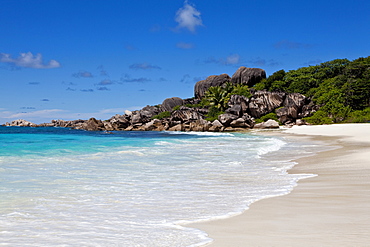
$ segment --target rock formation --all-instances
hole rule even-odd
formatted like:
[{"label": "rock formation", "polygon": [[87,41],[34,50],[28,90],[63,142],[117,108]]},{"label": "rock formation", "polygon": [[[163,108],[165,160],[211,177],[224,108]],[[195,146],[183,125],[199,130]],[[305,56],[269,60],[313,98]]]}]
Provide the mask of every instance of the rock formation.
[{"label": "rock formation", "polygon": [[199,81],[195,84],[194,91],[195,98],[199,99],[203,98],[205,93],[210,87],[215,86],[221,86],[230,81],[231,79],[229,75],[225,74],[220,74],[222,75],[213,75],[208,77],[204,80]]},{"label": "rock formation", "polygon": [[17,119],[19,120],[15,120],[10,123],[5,123],[5,126],[13,126],[30,127],[36,127],[37,125],[37,124],[21,119]]},{"label": "rock formation", "polygon": [[249,102],[249,111],[251,116],[257,118],[258,118],[271,112],[275,109],[281,106],[284,101],[285,95],[285,93],[270,92],[264,91],[258,91],[254,93]]},{"label": "rock formation", "polygon": [[173,98],[168,98],[163,101],[161,107],[161,111],[172,111],[173,108],[177,106],[182,105],[184,104],[184,100],[178,97],[171,97]]},{"label": "rock formation", "polygon": [[265,71],[261,69],[240,67],[231,78],[226,74],[215,76],[210,76],[205,80],[197,82],[194,89],[195,98],[183,99],[177,97],[167,98],[160,105],[154,106],[146,106],[139,110],[133,111],[125,111],[123,115],[118,114],[105,121],[95,119],[66,121],[62,120],[52,120],[51,123],[45,123],[37,125],[25,120],[16,120],[10,123],[6,123],[6,126],[57,127],[63,127],[93,131],[99,131],[103,130],[108,131],[131,131],[135,130],[142,131],[161,131],[165,130],[176,131],[240,131],[252,128],[278,128],[280,124],[276,121],[268,118],[266,122],[256,124],[255,120],[262,117],[267,118],[266,114],[272,113],[273,118],[278,118],[280,123],[289,125],[296,124],[306,124],[301,118],[310,116],[320,108],[313,104],[311,100],[299,93],[293,93],[258,91],[251,89],[251,98],[239,95],[231,95],[228,104],[228,109],[215,120],[211,122],[206,119],[210,108],[198,106],[206,91],[212,86],[221,86],[230,81],[235,84],[243,84],[252,86],[266,77]]},{"label": "rock formation", "polygon": [[253,86],[257,83],[266,78],[266,74],[265,70],[257,68],[247,68],[243,66],[242,66],[234,73],[230,81],[234,84],[243,84],[249,86],[247,87],[251,87]]}]

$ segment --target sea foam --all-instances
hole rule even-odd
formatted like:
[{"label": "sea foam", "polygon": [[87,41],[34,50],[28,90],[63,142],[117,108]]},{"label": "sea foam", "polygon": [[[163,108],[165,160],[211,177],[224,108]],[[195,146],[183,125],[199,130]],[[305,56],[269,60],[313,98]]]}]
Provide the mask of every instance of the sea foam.
[{"label": "sea foam", "polygon": [[[260,199],[289,193],[300,179],[310,175],[293,175],[286,173],[294,164],[286,155],[298,150],[302,143],[292,143],[279,138],[243,133],[233,134],[227,133],[137,132],[116,132],[112,135],[104,135],[98,132],[70,131],[63,129],[41,128],[28,133],[26,127],[21,134],[0,129],[0,140],[8,145],[0,153],[1,200],[0,205],[0,243],[11,246],[39,246],[62,245],[95,246],[200,246],[212,241],[205,232],[187,227],[187,223],[224,218],[239,214],[248,208],[250,204]],[[27,143],[22,148],[19,144],[20,140]],[[33,146],[44,141],[42,147]],[[269,159],[275,155],[280,158]],[[17,140],[13,147],[12,141]]]}]

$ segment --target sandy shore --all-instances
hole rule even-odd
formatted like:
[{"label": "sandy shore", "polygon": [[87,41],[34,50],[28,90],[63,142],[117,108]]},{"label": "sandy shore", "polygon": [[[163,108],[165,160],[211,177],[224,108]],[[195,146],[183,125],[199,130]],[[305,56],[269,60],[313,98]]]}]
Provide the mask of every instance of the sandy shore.
[{"label": "sandy shore", "polygon": [[346,124],[344,125],[307,126],[297,126],[279,133],[289,138],[308,138],[301,135],[307,135],[317,140],[322,140],[328,145],[335,145],[341,147],[335,150],[321,152],[314,156],[297,160],[298,164],[289,173],[311,173],[319,175],[312,178],[300,180],[297,187],[288,195],[261,200],[251,205],[250,209],[246,211],[241,215],[229,219],[200,223],[191,226],[207,232],[214,241],[208,246],[215,247],[268,246],[297,246],[301,247],[308,246],[370,246],[370,124]]}]

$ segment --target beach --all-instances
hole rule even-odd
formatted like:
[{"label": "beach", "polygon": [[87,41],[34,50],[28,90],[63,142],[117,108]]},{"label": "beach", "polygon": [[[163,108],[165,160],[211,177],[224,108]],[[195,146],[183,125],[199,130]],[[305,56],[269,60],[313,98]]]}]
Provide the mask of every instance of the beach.
[{"label": "beach", "polygon": [[341,124],[339,125],[304,126],[295,126],[290,129],[264,133],[270,135],[278,135],[287,138],[309,138],[313,140],[322,142],[322,146],[332,146],[331,150],[320,152],[313,156],[303,158],[296,160],[297,164],[289,173],[317,174],[315,177],[300,180],[292,192],[286,195],[261,200],[253,204],[242,214],[228,219],[197,223],[190,226],[206,231],[214,241],[209,246],[213,247],[272,246],[370,246],[370,157],[370,124]]}]

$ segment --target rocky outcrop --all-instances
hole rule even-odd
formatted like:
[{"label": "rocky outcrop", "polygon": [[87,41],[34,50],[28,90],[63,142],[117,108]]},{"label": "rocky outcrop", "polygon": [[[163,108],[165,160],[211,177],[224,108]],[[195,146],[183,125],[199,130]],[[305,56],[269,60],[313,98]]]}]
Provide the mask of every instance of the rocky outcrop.
[{"label": "rocky outcrop", "polygon": [[12,126],[29,127],[36,127],[37,125],[37,124],[27,121],[23,119],[17,119],[19,120],[15,120],[10,123],[6,122],[5,125],[6,126]]},{"label": "rocky outcrop", "polygon": [[236,105],[239,105],[241,107],[241,111],[244,112],[246,112],[248,108],[249,100],[247,97],[239,95],[231,95],[230,99],[228,103],[229,106],[232,107]]},{"label": "rocky outcrop", "polygon": [[229,75],[225,74],[220,74],[222,75],[215,75],[207,77],[205,80],[198,81],[195,85],[194,90],[194,94],[196,99],[201,99],[203,98],[205,93],[210,87],[215,86],[221,86],[230,81],[231,79]]},{"label": "rocky outcrop", "polygon": [[249,105],[248,106],[250,115],[253,117],[258,118],[268,113],[272,112],[277,108],[281,106],[284,101],[285,95],[285,93],[272,92],[262,91],[258,91],[253,94],[253,95],[249,101]]},{"label": "rocky outcrop", "polygon": [[107,130],[111,131],[116,130],[123,130],[127,128],[131,123],[130,120],[131,115],[132,117],[132,112],[126,112],[126,114],[125,115],[121,115],[117,114],[116,115],[112,117],[107,121],[106,122],[110,124],[110,126],[107,123],[106,126],[109,126],[109,128]]},{"label": "rocky outcrop", "polygon": [[270,119],[268,121],[261,123],[255,125],[254,128],[263,129],[274,129],[279,128],[279,123],[277,121]]},{"label": "rocky outcrop", "polygon": [[253,86],[257,83],[266,78],[266,74],[265,70],[257,68],[247,68],[243,66],[242,66],[234,73],[230,81],[234,84],[243,84],[249,86],[247,87],[251,87]]},{"label": "rocky outcrop", "polygon": [[209,107],[201,107],[201,101],[206,91],[212,86],[222,86],[229,82],[236,84],[244,84],[250,87],[259,82],[267,76],[263,69],[240,67],[231,78],[227,74],[223,74],[216,76],[210,76],[205,80],[197,82],[194,88],[195,97],[188,99],[182,99],[178,97],[167,98],[160,105],[154,106],[148,105],[139,110],[133,111],[125,111],[123,115],[118,114],[105,121],[95,119],[66,121],[62,120],[52,120],[51,123],[46,123],[37,125],[33,123],[23,120],[16,120],[11,123],[6,123],[7,126],[58,127],[63,127],[96,131],[104,130],[105,131],[160,131],[166,130],[175,131],[240,131],[252,128],[278,128],[280,124],[276,121],[271,119],[263,123],[255,124],[256,120],[270,113],[275,113],[281,123],[288,125],[299,124],[297,125],[305,124],[302,118],[310,116],[320,108],[313,104],[311,100],[298,93],[293,93],[258,91],[250,89],[251,97],[249,98],[239,95],[231,95],[228,103],[228,107],[223,114],[219,115],[217,120],[211,122],[207,120],[209,111]]},{"label": "rocky outcrop", "polygon": [[239,117],[233,114],[227,113],[223,114],[222,114],[218,116],[218,120],[223,126],[228,127],[229,127],[231,122],[232,122],[238,118]]},{"label": "rocky outcrop", "polygon": [[180,104],[180,106],[184,104],[184,100],[178,97],[171,97],[173,98],[168,98],[163,101],[161,106],[160,108],[162,112],[167,111],[172,111],[174,107],[179,106]]},{"label": "rocky outcrop", "polygon": [[178,121],[182,123],[184,123],[192,121],[200,120],[205,118],[205,116],[198,112],[196,109],[187,107],[180,107],[180,109],[173,112],[172,112],[171,116],[171,120],[172,122],[176,122]]},{"label": "rocky outcrop", "polygon": [[306,98],[304,95],[297,93],[291,93],[286,96],[284,101],[283,104],[284,107],[281,108],[276,110],[276,113],[278,117],[280,122],[284,124],[286,123],[293,122],[298,118],[299,113],[301,113],[303,107],[306,103]]}]

